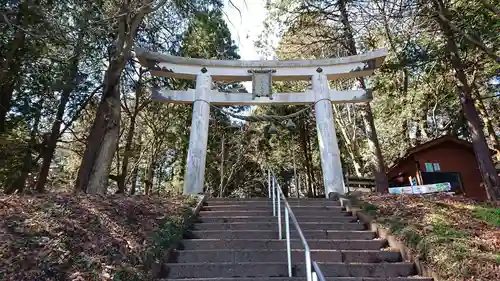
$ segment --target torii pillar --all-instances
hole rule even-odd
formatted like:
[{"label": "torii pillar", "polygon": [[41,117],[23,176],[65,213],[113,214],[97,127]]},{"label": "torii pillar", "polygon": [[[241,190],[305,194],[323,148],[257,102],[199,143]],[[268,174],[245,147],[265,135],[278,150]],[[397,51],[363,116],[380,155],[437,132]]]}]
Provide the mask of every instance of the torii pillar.
[{"label": "torii pillar", "polygon": [[[193,59],[160,54],[137,48],[136,53],[142,65],[149,68],[152,75],[188,79],[196,79],[196,88],[184,91],[153,89],[153,99],[170,103],[193,103],[193,111],[187,163],[184,181],[184,194],[199,194],[203,192],[209,119],[209,103],[219,105],[252,105],[275,104],[314,104],[320,150],[322,171],[326,198],[330,193],[345,194],[346,190],[332,111],[332,103],[352,103],[369,102],[372,98],[371,90],[358,90],[338,91],[329,89],[329,80],[344,78],[352,78],[372,75],[374,71],[383,61],[388,52],[384,48],[362,55],[320,60],[292,60],[282,61],[278,60],[260,61],[216,60]],[[312,80],[312,91],[308,90],[300,93],[271,93],[272,80]],[[253,81],[253,93],[226,93],[212,90],[212,81]]]}]

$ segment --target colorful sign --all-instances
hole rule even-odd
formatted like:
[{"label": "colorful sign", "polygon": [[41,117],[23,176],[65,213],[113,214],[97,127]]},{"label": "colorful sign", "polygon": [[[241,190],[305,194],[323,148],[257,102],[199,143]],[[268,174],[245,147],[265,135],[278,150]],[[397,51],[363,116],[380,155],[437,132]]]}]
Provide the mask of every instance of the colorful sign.
[{"label": "colorful sign", "polygon": [[451,190],[451,185],[448,181],[444,183],[440,183],[424,185],[416,186],[411,186],[399,187],[389,188],[389,193],[392,194],[423,194],[439,192],[447,192]]}]

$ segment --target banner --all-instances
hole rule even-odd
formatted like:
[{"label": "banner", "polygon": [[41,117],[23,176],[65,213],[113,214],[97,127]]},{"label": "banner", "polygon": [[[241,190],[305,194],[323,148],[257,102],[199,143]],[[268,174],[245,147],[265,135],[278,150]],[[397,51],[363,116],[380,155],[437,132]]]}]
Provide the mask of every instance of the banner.
[{"label": "banner", "polygon": [[423,194],[439,192],[447,192],[451,190],[451,185],[448,181],[444,183],[440,183],[424,185],[416,186],[411,186],[399,187],[389,188],[389,193],[392,194]]}]

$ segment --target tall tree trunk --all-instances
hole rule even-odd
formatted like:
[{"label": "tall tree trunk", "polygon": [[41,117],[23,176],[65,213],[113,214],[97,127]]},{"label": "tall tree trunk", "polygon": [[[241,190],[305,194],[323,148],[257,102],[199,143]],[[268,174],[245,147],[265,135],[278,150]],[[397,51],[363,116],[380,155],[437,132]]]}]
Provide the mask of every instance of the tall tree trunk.
[{"label": "tall tree trunk", "polygon": [[[136,193],[137,187],[137,183],[139,172],[139,163],[136,163],[133,168],[130,181],[131,181],[130,195],[135,195]],[[139,142],[137,146],[138,146],[138,150],[139,152],[140,150],[142,155],[142,143],[141,139],[139,137]],[[138,156],[140,160],[141,159],[141,155]]]},{"label": "tall tree trunk", "polygon": [[151,159],[147,168],[145,184],[145,194],[147,195],[151,195],[151,194],[153,187],[154,174],[156,166],[155,155],[152,151]]},{"label": "tall tree trunk", "polygon": [[[361,116],[363,121],[364,129],[368,139],[368,146],[371,154],[369,158],[373,160],[370,163],[372,167],[375,179],[377,192],[386,193],[388,192],[388,180],[385,171],[385,166],[373,119],[373,115],[370,104],[368,103],[360,106],[361,110]],[[346,0],[339,0],[337,1],[341,16],[341,22],[343,26],[346,39],[346,47],[350,54],[351,55],[357,55],[357,52],[352,27],[350,23],[346,5]],[[361,76],[359,81],[361,89],[367,89],[364,80]]]},{"label": "tall tree trunk", "polygon": [[26,40],[26,35],[23,29],[26,28],[26,19],[31,1],[22,1],[19,7],[19,11],[16,18],[15,25],[22,27],[23,28],[17,28],[13,39],[7,46],[8,50],[3,56],[3,62],[0,71],[0,134],[5,132],[6,128],[6,119],[11,107],[11,101],[15,87],[19,79],[21,66],[21,61],[20,57],[23,53]]},{"label": "tall tree trunk", "polygon": [[42,153],[43,162],[35,184],[35,190],[40,193],[44,191],[50,168],[51,163],[56,149],[58,139],[60,136],[60,129],[66,108],[67,104],[69,101],[71,93],[73,92],[76,85],[75,81],[78,74],[78,66],[80,59],[82,48],[84,33],[81,32],[75,46],[75,51],[70,62],[68,75],[64,80],[65,85],[61,95],[54,122],[52,123],[51,132],[47,144]]},{"label": "tall tree trunk", "polygon": [[500,162],[500,145],[498,137],[496,134],[492,120],[479,94],[476,89],[474,96],[476,100],[476,107],[479,111],[480,116],[481,116],[487,132],[494,151],[498,162],[499,160]]},{"label": "tall tree trunk", "polygon": [[162,187],[162,183],[164,179],[165,174],[164,176],[163,170],[165,166],[166,162],[166,161],[167,160],[163,161],[158,165],[157,165],[158,167],[155,173],[157,176],[157,182],[156,184],[157,194],[160,195]]},{"label": "tall tree trunk", "polygon": [[340,115],[337,107],[335,105],[333,106],[335,123],[337,123],[338,127],[340,130],[340,134],[341,138],[344,142],[346,151],[351,159],[356,176],[360,177],[362,176],[361,169],[361,155],[360,157],[358,146],[355,138],[356,134],[353,134],[353,137],[350,137],[347,131],[347,127],[346,122],[343,122],[343,118]]},{"label": "tall tree trunk", "polygon": [[103,97],[97,111],[96,117],[87,141],[87,145],[83,157],[76,182],[76,190],[92,194],[105,194],[107,189],[109,172],[112,162],[113,156],[116,150],[120,128],[120,116],[121,112],[120,105],[120,98],[119,81],[125,62],[120,60],[112,60],[110,63],[104,79],[104,84]]},{"label": "tall tree trunk", "polygon": [[484,134],[480,119],[474,103],[472,89],[469,84],[464,70],[464,66],[454,37],[454,34],[446,19],[450,18],[449,12],[441,0],[434,0],[433,2],[436,13],[435,18],[440,27],[442,32],[446,39],[446,47],[447,55],[455,72],[456,79],[458,80],[458,90],[461,104],[467,123],[468,130],[471,136],[474,150],[486,189],[486,191],[491,200],[498,200],[500,197],[500,179],[496,172]]},{"label": "tall tree trunk", "polygon": [[[125,193],[126,185],[126,180],[128,168],[129,160],[131,153],[132,144],[134,136],[137,113],[135,110],[130,119],[130,125],[129,123],[128,133],[124,150],[124,154],[122,162],[121,172],[118,179],[118,189],[117,193],[121,193],[121,194]],[[138,102],[137,100],[136,103]]]},{"label": "tall tree trunk", "polygon": [[32,147],[31,142],[26,149],[25,152],[23,159],[23,163],[20,176],[15,179],[10,186],[6,189],[5,193],[7,194],[11,194],[17,191],[21,194],[24,190],[25,185],[26,187],[26,181],[31,171],[33,161],[32,156]]},{"label": "tall tree trunk", "polygon": [[318,183],[316,182],[315,171],[315,167],[313,163],[312,156],[312,147],[311,142],[310,135],[306,133],[305,135],[306,141],[308,148],[306,153],[306,157],[308,157],[308,161],[310,169],[309,168],[310,187],[312,187],[308,190],[307,195],[310,198],[315,197],[317,192],[316,191]]},{"label": "tall tree trunk", "polygon": [[125,193],[128,170],[129,159],[130,159],[132,153],[132,149],[133,139],[135,135],[136,121],[139,113],[149,102],[140,103],[141,98],[143,95],[143,82],[142,80],[144,72],[141,68],[139,74],[138,80],[136,84],[135,97],[135,102],[132,113],[126,106],[128,114],[130,117],[130,122],[127,134],[128,133],[124,150],[124,154],[122,163],[121,172],[118,178],[118,189],[117,193]]},{"label": "tall tree trunk", "polygon": [[156,10],[167,2],[163,0],[154,7],[152,0],[144,1],[144,6],[135,10],[131,5],[131,1],[122,1],[118,14],[123,14],[118,21],[118,27],[114,44],[109,48],[112,50],[108,67],[106,71],[103,83],[104,87],[103,92],[103,96],[98,108],[95,119],[88,138],[86,147],[78,173],[75,187],[75,191],[80,192],[85,192],[91,194],[105,194],[107,189],[108,177],[114,155],[117,145],[120,132],[120,117],[121,113],[120,94],[120,80],[121,74],[125,66],[131,55],[131,50],[137,30],[145,15]]},{"label": "tall tree trunk", "polygon": [[[32,153],[37,145],[36,139],[41,118],[41,112],[43,104],[43,100],[40,100],[37,104],[35,108],[37,112],[34,118],[33,127],[30,134],[30,138],[27,143],[27,145],[23,159],[23,163],[20,176],[16,178],[12,184],[6,189],[5,193],[9,194],[13,193],[17,190],[20,194],[23,192],[26,185],[27,179],[32,170],[34,163],[36,164],[32,157]],[[25,100],[25,107],[29,109],[29,104],[28,100]]]},{"label": "tall tree trunk", "polygon": [[221,142],[221,154],[220,171],[220,178],[219,193],[219,197],[222,198],[224,197],[224,166],[225,152],[224,147],[225,149],[225,137],[223,134]]},{"label": "tall tree trunk", "polygon": [[312,196],[312,184],[313,186],[311,175],[311,162],[309,158],[308,144],[307,141],[306,136],[308,133],[306,130],[305,122],[304,119],[300,119],[300,131],[301,146],[304,154],[305,164],[307,176],[307,195],[308,197]]},{"label": "tall tree trunk", "polygon": [[52,125],[51,132],[47,143],[47,147],[44,148],[42,152],[42,157],[43,159],[41,168],[36,181],[35,188],[36,191],[41,193],[44,192],[50,168],[51,163],[55,152],[60,132],[60,128],[66,105],[69,100],[70,95],[73,90],[66,90],[62,93],[60,102],[56,113],[56,117]]},{"label": "tall tree trunk", "polygon": [[130,196],[131,195],[135,195],[137,186],[138,170],[138,166],[136,165],[132,171],[131,180]]}]

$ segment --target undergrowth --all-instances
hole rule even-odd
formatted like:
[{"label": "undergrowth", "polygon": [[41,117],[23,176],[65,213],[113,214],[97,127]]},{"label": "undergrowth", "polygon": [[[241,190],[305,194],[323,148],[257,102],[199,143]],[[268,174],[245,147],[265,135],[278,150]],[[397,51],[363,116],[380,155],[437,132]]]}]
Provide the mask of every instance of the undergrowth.
[{"label": "undergrowth", "polygon": [[419,259],[433,268],[443,280],[451,281],[474,280],[500,280],[500,218],[500,208],[470,202],[456,201],[447,197],[443,198],[430,196],[425,197],[411,196],[371,195],[360,198],[364,201],[360,206],[364,213],[374,218],[394,235],[403,240]]},{"label": "undergrowth", "polygon": [[147,253],[146,265],[151,266],[155,262],[161,262],[163,251],[179,243],[182,239],[184,233],[187,228],[192,224],[193,220],[193,211],[189,208],[185,208],[181,216],[173,217],[166,218],[160,225],[158,229],[154,232],[153,237],[153,243]]},{"label": "undergrowth", "polygon": [[488,223],[497,227],[500,227],[500,208],[496,208],[485,206],[474,206],[473,208],[473,212],[476,217]]},{"label": "undergrowth", "polygon": [[[167,217],[162,220],[157,228],[152,235],[152,242],[149,248],[145,253],[144,264],[145,270],[150,273],[152,266],[156,263],[163,263],[164,253],[166,251],[172,247],[174,247],[181,241],[186,230],[191,226],[195,219],[193,211],[193,207],[197,204],[198,200],[195,196],[191,196],[185,199],[185,203],[186,207],[184,207],[180,215]],[[113,276],[113,281],[140,281],[141,279],[139,275],[125,271],[119,271]],[[151,278],[154,277],[149,274]]]}]

